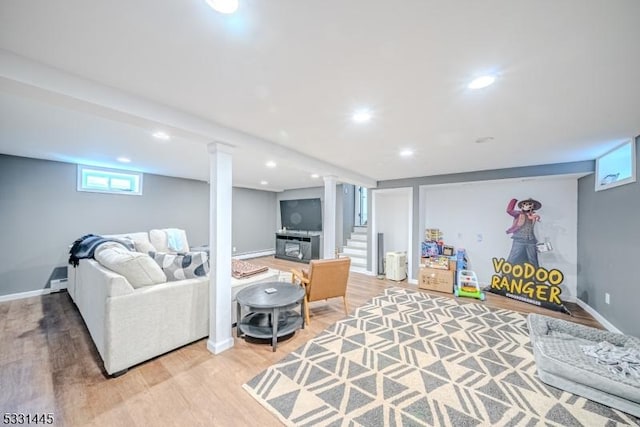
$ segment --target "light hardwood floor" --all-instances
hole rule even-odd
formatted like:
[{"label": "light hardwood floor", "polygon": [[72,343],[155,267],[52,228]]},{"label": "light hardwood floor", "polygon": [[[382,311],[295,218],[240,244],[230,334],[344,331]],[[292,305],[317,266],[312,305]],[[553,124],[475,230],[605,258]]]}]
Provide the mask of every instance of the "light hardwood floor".
[{"label": "light hardwood floor", "polygon": [[[206,340],[201,340],[134,367],[123,376],[113,379],[104,376],[100,359],[79,313],[66,291],[45,296],[0,303],[0,408],[1,412],[40,413],[54,413],[56,425],[81,426],[197,426],[277,426],[281,423],[240,387],[257,374],[312,338],[328,326],[345,317],[341,298],[311,304],[311,325],[278,344],[275,354],[268,343],[253,343],[235,338],[235,347],[219,355],[212,355],[206,348]],[[350,311],[392,286],[417,288],[404,282],[393,282],[351,272],[348,288]],[[484,304],[496,308],[504,308],[525,313],[536,312],[567,319],[568,316],[495,295],[489,294]],[[301,268],[299,264],[263,256],[251,262],[286,271],[292,268]],[[591,316],[575,304],[567,304],[574,315],[573,321],[596,327],[601,327]],[[460,303],[476,303],[476,300],[460,299]]]}]

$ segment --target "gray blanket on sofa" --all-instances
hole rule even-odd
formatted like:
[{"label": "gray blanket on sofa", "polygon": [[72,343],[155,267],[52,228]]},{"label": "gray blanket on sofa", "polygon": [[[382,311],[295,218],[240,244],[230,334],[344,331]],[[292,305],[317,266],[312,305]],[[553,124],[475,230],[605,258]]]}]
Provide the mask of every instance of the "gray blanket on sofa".
[{"label": "gray blanket on sofa", "polygon": [[98,235],[88,234],[77,239],[73,244],[69,252],[70,254],[69,263],[75,267],[77,267],[80,259],[93,258],[95,250],[100,244],[111,241],[117,242],[127,247],[123,242],[117,239],[103,237]]}]

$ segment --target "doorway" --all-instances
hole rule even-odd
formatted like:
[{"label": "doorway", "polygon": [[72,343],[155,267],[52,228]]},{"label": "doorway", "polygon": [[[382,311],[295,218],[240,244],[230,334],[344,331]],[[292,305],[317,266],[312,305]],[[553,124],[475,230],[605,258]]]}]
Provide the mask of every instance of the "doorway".
[{"label": "doorway", "polygon": [[413,247],[412,243],[413,229],[413,188],[376,189],[372,193],[372,249],[372,272],[378,272],[379,261],[377,236],[379,232],[383,234],[383,244],[381,249],[383,260],[386,252],[405,252],[408,282],[415,280],[413,270]]},{"label": "doorway", "polygon": [[368,210],[367,206],[368,200],[368,192],[366,187],[357,186],[355,193],[355,210],[354,226],[366,226],[368,221]]}]

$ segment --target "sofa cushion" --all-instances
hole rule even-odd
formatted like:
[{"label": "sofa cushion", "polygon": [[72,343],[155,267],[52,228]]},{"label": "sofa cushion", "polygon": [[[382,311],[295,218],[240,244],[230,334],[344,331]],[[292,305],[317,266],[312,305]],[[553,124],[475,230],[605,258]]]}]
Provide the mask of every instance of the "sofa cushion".
[{"label": "sofa cushion", "polygon": [[93,257],[102,265],[106,268],[124,276],[133,288],[137,288],[167,282],[167,277],[152,258],[145,254],[136,252],[129,251],[116,242],[107,242],[97,247]]},{"label": "sofa cushion", "polygon": [[157,264],[163,271],[166,275],[168,281],[176,281],[190,278],[205,277],[209,272],[208,255],[204,252],[189,252],[182,254],[173,254],[161,252],[150,252],[149,256],[153,258]]},{"label": "sofa cushion", "polygon": [[156,248],[151,244],[148,233],[144,232],[135,232],[133,233],[129,233],[103,236],[103,237],[112,238],[122,242],[128,247],[132,250],[146,254],[150,251],[156,251]]},{"label": "sofa cushion", "polygon": [[136,252],[147,254],[150,252],[156,252],[156,248],[148,241],[140,240],[138,241],[134,241],[135,249]]},{"label": "sofa cushion", "polygon": [[149,233],[151,243],[157,252],[170,253],[178,253],[189,252],[189,246],[185,230],[172,228],[167,229],[152,229]]}]

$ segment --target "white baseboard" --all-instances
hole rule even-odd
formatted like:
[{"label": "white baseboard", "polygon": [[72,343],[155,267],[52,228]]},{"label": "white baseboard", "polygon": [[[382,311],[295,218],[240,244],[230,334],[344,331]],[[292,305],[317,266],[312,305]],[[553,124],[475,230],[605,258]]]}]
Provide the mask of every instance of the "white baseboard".
[{"label": "white baseboard", "polygon": [[365,269],[359,269],[355,270],[350,270],[350,272],[361,274],[368,276],[376,276],[372,272]]},{"label": "white baseboard", "polygon": [[49,288],[32,291],[17,293],[5,295],[0,296],[0,302],[2,302],[21,299],[50,294],[52,290]]},{"label": "white baseboard", "polygon": [[67,278],[63,278],[61,279],[55,279],[50,281],[49,283],[51,291],[52,292],[56,292],[67,288],[68,283],[68,279]]},{"label": "white baseboard", "polygon": [[408,279],[408,283],[411,284],[416,285],[418,284],[418,280],[416,279]]},{"label": "white baseboard", "polygon": [[267,256],[275,255],[275,250],[265,250],[267,251],[250,252],[237,255],[233,255],[233,258],[240,259],[247,259],[260,257]]},{"label": "white baseboard", "polygon": [[577,304],[591,315],[602,325],[608,330],[615,333],[623,333],[612,324],[605,318],[593,308],[583,301],[579,299],[575,299]]},{"label": "white baseboard", "polygon": [[234,341],[233,337],[224,340],[219,342],[214,342],[210,337],[207,341],[207,348],[210,352],[214,354],[218,354],[233,347],[234,345]]}]

